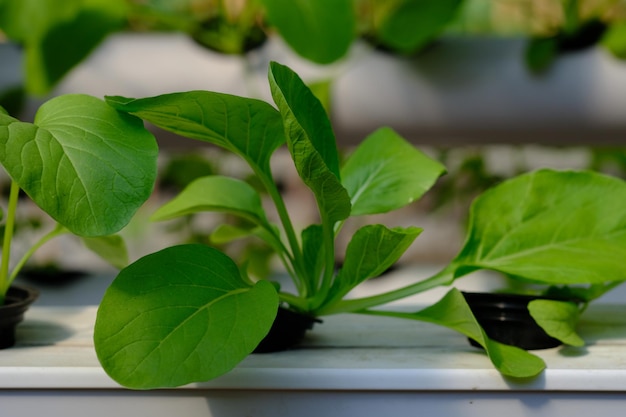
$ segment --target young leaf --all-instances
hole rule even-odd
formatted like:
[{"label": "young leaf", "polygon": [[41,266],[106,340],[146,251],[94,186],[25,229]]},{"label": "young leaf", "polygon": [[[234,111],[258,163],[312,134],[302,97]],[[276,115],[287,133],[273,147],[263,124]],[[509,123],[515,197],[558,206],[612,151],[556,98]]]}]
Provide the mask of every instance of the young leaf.
[{"label": "young leaf", "polygon": [[592,172],[580,172],[541,170],[508,180],[486,192],[475,200],[471,207],[468,236],[463,248],[451,265],[457,269],[457,276],[475,269],[489,269],[499,271],[519,278],[546,284],[568,284],[585,283],[596,284],[612,281],[623,281],[626,277],[626,213],[623,208],[626,197],[626,183],[619,179]]},{"label": "young leaf", "polygon": [[173,387],[214,378],[229,371],[254,350],[260,341],[269,331],[277,312],[278,298],[273,285],[263,280],[251,287],[243,280],[234,262],[219,251],[203,245],[183,245],[168,248],[140,259],[121,271],[107,291],[98,310],[94,338],[96,352],[105,371],[119,383],[130,388],[145,389],[160,387]]},{"label": "young leaf", "polygon": [[36,115],[34,124],[26,123],[5,115],[0,115],[0,161],[11,177],[42,209],[58,222],[75,234],[83,236],[99,236],[113,234],[126,225],[137,210],[151,194],[156,176],[156,162],[158,150],[154,137],[145,129],[140,119],[118,112],[99,99],[84,95],[64,95],[52,99],[42,105]]},{"label": "young leaf", "polygon": [[262,0],[270,23],[277,28],[284,40],[300,55],[314,62],[321,64],[327,64],[337,60],[346,54],[355,36],[356,20],[352,0],[319,0],[306,2],[286,0]]},{"label": "young leaf", "polygon": [[259,100],[206,91],[182,92],[140,99],[133,99],[116,96],[106,98],[108,103],[119,110],[133,114],[161,128],[186,137],[212,143],[228,150],[244,158],[254,170],[270,177],[269,161],[273,152],[285,142],[282,120],[279,113],[269,104]]},{"label": "young leaf", "polygon": [[299,174],[303,181],[314,193],[322,215],[331,223],[345,219],[350,215],[350,199],[347,192],[340,183],[339,174],[339,159],[335,137],[324,109],[319,101],[306,86],[297,74],[285,66],[272,62],[270,66],[269,80],[273,98],[281,113],[284,123],[288,146]]},{"label": "young leaf", "polygon": [[351,197],[352,209],[351,216],[382,213],[403,207],[419,198],[432,187],[435,182],[445,171],[445,167],[438,162],[429,157],[407,142],[390,128],[381,128],[367,137],[347,160],[341,172],[342,182]]},{"label": "young leaf", "polygon": [[159,208],[152,216],[152,220],[161,221],[183,216],[194,213],[206,211],[213,211],[226,212],[238,215],[259,225],[267,226],[267,221],[262,206],[261,199],[257,191],[244,181],[224,176],[214,175],[199,178],[193,181],[171,200]]},{"label": "young leaf", "polygon": [[116,268],[121,269],[127,266],[129,262],[127,248],[124,240],[118,235],[107,235],[109,236],[93,237],[83,237],[82,240],[86,247]]},{"label": "young leaf", "polygon": [[578,323],[580,315],[580,311],[575,303],[552,300],[540,300],[532,300],[528,305],[528,309],[535,322],[549,335],[557,339],[566,344],[573,346],[584,346],[585,342],[576,332],[576,327]]},{"label": "young leaf", "polygon": [[380,311],[374,313],[378,314],[424,321],[447,327],[475,340],[484,348],[491,361],[498,371],[507,376],[524,378],[537,376],[546,367],[542,359],[517,347],[502,344],[488,338],[474,317],[462,294],[457,289],[453,288],[439,301],[426,309],[413,313],[400,313]]},{"label": "young leaf", "polygon": [[363,281],[380,275],[396,262],[422,231],[422,229],[415,227],[390,229],[382,225],[368,225],[357,230],[347,247],[344,263],[331,289],[334,299],[339,299]]}]

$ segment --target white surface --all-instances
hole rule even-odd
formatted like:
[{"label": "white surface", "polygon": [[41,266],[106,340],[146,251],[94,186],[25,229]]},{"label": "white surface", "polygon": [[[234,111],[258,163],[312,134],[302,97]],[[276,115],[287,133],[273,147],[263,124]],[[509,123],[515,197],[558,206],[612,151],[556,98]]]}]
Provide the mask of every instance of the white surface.
[{"label": "white surface", "polygon": [[[533,380],[517,381],[504,378],[496,371],[483,353],[469,345],[464,337],[447,329],[424,323],[366,316],[344,315],[328,317],[309,334],[301,349],[272,354],[252,355],[230,373],[213,381],[189,385],[186,389],[281,390],[322,391],[326,390],[425,391],[563,391],[600,392],[609,391],[626,392],[626,306],[600,304],[587,310],[579,331],[588,343],[586,348],[578,349],[565,347],[535,352],[547,362],[548,368],[542,376]],[[32,307],[26,320],[19,328],[18,346],[0,352],[0,389],[116,389],[118,385],[108,378],[98,364],[92,344],[92,330],[96,307]]]},{"label": "white surface", "polygon": [[[336,416],[342,417],[397,416],[473,416],[541,417],[602,415],[622,417],[626,404],[626,306],[598,303],[586,312],[579,330],[588,343],[586,349],[556,348],[537,352],[549,367],[539,378],[527,381],[507,380],[495,371],[483,352],[469,345],[464,337],[454,332],[430,324],[367,316],[344,315],[328,317],[310,333],[300,349],[285,352],[250,356],[233,371],[215,380],[174,390],[132,391],[123,389],[110,379],[99,366],[92,344],[92,332],[96,306],[53,307],[33,306],[18,329],[19,345],[0,352],[0,415],[15,417],[45,416],[50,417],[108,417],[112,416],[155,417],[185,416],[256,417],[294,416],[303,417]],[[396,281],[408,279],[418,271],[396,274]],[[361,296],[376,288],[364,288]]]}]

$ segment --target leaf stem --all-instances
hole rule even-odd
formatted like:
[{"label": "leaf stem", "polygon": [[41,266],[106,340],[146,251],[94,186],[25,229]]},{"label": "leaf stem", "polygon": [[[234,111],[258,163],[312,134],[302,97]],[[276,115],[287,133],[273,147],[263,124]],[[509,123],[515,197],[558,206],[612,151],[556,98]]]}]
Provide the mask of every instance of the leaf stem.
[{"label": "leaf stem", "polygon": [[[334,225],[330,223],[325,219],[322,219],[323,240],[324,260],[324,270],[320,282],[316,283],[317,290],[311,304],[314,309],[318,308],[325,303],[332,284],[332,280],[335,272],[335,240]],[[322,209],[319,213],[323,213]]]},{"label": "leaf stem", "polygon": [[[310,283],[305,279],[306,275],[304,269],[304,262],[303,255],[290,218],[283,199],[273,179],[263,174],[260,170],[257,174],[263,183],[274,204],[280,219],[291,249],[291,259],[294,273],[291,277],[299,291],[301,297],[306,298],[307,294],[311,293],[313,289]],[[287,270],[292,270],[288,266]]]},{"label": "leaf stem", "polygon": [[320,310],[315,312],[319,315],[327,315],[350,312],[357,312],[388,303],[417,294],[436,287],[451,284],[455,278],[454,273],[457,265],[450,264],[442,270],[429,278],[401,288],[373,296],[347,300],[341,300],[333,304],[323,306]]},{"label": "leaf stem", "polygon": [[12,283],[28,260],[39,248],[52,239],[56,237],[69,232],[65,227],[58,223],[57,223],[54,229],[49,232],[43,236],[33,245],[29,249],[21,258],[13,269],[11,274],[9,278],[9,283]]},{"label": "leaf stem", "polygon": [[9,278],[9,268],[11,253],[11,246],[15,225],[15,219],[20,189],[19,185],[14,181],[12,179],[11,183],[4,231],[2,251],[2,258],[0,261],[0,305],[4,304],[5,296],[13,280]]}]

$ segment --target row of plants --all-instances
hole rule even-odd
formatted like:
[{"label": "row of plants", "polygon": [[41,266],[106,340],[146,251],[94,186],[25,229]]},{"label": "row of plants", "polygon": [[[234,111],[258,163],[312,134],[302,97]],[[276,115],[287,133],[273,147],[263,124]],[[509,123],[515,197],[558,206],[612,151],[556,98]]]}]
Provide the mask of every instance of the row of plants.
[{"label": "row of plants", "polygon": [[[207,244],[178,244],[144,256],[122,269],[105,294],[98,311],[94,332],[95,351],[105,371],[120,384],[137,389],[171,387],[214,378],[227,372],[259,347],[284,314],[302,315],[310,324],[327,315],[351,313],[424,321],[451,328],[475,341],[504,376],[536,377],[547,365],[536,355],[488,336],[462,293],[453,287],[455,281],[482,269],[500,272],[519,282],[531,284],[536,295],[548,295],[527,305],[535,321],[552,337],[574,346],[584,343],[574,330],[577,321],[587,304],[626,280],[626,220],[622,208],[626,195],[624,180],[589,171],[535,170],[498,183],[475,199],[470,209],[467,236],[458,254],[440,272],[402,288],[363,298],[350,298],[349,291],[393,266],[423,230],[416,226],[392,227],[369,223],[348,236],[341,267],[335,258],[338,242],[349,218],[394,211],[420,199],[446,171],[444,166],[414,147],[390,128],[381,128],[370,135],[344,160],[340,155],[330,121],[322,105],[297,74],[284,65],[270,63],[269,81],[275,106],[259,100],[206,91],[182,92],[144,98],[107,97],[105,102],[84,96],[61,96],[42,106],[33,125],[3,114],[0,120],[0,159],[11,177],[33,200],[68,230],[80,236],[106,235],[120,229],[154,184],[153,164],[157,151],[152,138],[143,127],[142,120],[187,138],[215,145],[243,159],[274,205],[267,210],[257,189],[244,180],[217,174],[200,177],[155,212],[151,219],[160,221],[208,211],[226,213],[242,219],[240,223],[217,226],[211,236],[222,243],[248,237],[259,239],[274,251],[292,281],[294,291],[283,288],[277,280],[252,278],[244,261],[239,263]],[[286,146],[300,179],[316,199],[319,217],[316,223],[297,229],[269,165],[274,152]],[[451,287],[442,300],[417,311],[395,311],[386,304],[441,286]],[[102,171],[110,173],[92,184],[86,179]],[[74,224],[93,227],[105,222],[111,227],[83,230]],[[142,190],[136,198],[128,197],[128,189]],[[95,163],[101,153],[107,170]],[[115,205],[97,199],[112,195]],[[83,212],[82,202],[97,213]],[[107,142],[123,142],[122,150]],[[54,170],[54,181],[46,175]]]},{"label": "row of plants", "polygon": [[[268,36],[280,36],[298,56],[317,64],[329,64],[344,59],[358,38],[399,56],[414,55],[431,46],[444,35],[463,36],[504,35],[524,36],[529,39],[525,60],[532,72],[546,71],[559,55],[598,45],[605,47],[618,58],[626,56],[626,14],[622,1],[567,0],[556,2],[535,1],[503,2],[495,0],[442,0],[435,2],[419,0],[321,0],[309,3],[301,3],[284,0],[181,0],[172,2],[124,0],[1,0],[0,5],[0,30],[12,42],[24,48],[24,91],[39,95],[47,93],[73,68],[90,54],[109,34],[124,31],[174,31],[184,33],[208,49],[228,54],[244,54],[263,45]],[[513,30],[502,29],[503,24],[492,23],[495,18],[509,23]],[[515,21],[518,15],[525,15],[522,25]]]}]

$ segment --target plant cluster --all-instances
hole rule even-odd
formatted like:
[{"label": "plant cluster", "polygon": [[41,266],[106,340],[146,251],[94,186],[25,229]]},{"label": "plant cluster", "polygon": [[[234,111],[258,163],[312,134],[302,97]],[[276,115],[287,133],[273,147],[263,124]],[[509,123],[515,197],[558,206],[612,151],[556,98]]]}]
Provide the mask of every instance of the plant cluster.
[{"label": "plant cluster", "polygon": [[[506,376],[527,377],[538,375],[546,365],[540,358],[525,351],[490,340],[476,321],[462,294],[453,287],[440,301],[418,312],[400,312],[379,306],[440,286],[450,286],[458,279],[480,269],[496,270],[525,282],[543,284],[546,292],[577,295],[577,300],[589,301],[626,279],[626,214],[622,209],[626,196],[626,185],[622,180],[590,172],[539,170],[503,182],[481,195],[471,206],[467,238],[459,254],[438,273],[408,286],[369,297],[354,299],[346,296],[357,285],[377,276],[395,263],[420,233],[420,227],[388,227],[375,223],[358,228],[348,243],[342,268],[336,269],[335,254],[336,238],[348,217],[387,212],[403,207],[421,197],[444,171],[444,167],[412,146],[391,129],[383,128],[369,135],[341,165],[333,130],[323,107],[296,73],[281,64],[271,63],[268,76],[275,107],[258,100],[207,91],[193,91],[142,98],[107,97],[107,102],[121,112],[127,112],[164,129],[192,139],[215,144],[245,159],[273,202],[280,222],[271,223],[257,191],[244,181],[218,175],[199,178],[153,214],[154,220],[165,220],[202,211],[226,212],[244,218],[251,227],[216,229],[222,240],[251,236],[264,240],[279,256],[297,291],[284,291],[276,281],[250,279],[245,269],[224,254],[204,244],[177,245],[146,256],[123,269],[106,292],[98,311],[94,337],[97,355],[106,372],[119,383],[134,388],[170,387],[214,378],[228,371],[254,350],[271,328],[280,305],[314,317],[342,313],[359,313],[425,321],[445,326],[466,335],[482,346],[496,368]],[[296,231],[273,177],[269,162],[274,151],[285,144],[302,181],[313,193],[319,212],[319,222]],[[568,343],[579,344],[573,328],[581,309],[573,301],[533,301],[533,316],[552,335]]]}]

